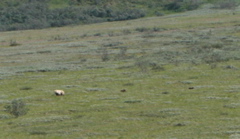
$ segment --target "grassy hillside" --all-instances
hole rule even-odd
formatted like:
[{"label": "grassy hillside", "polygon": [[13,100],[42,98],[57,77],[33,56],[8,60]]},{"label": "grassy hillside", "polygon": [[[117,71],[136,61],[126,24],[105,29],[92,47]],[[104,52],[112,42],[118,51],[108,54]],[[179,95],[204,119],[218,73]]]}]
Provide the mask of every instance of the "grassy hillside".
[{"label": "grassy hillside", "polygon": [[[0,59],[1,63],[0,76],[0,120],[0,138],[27,138],[31,139],[52,138],[62,139],[69,138],[205,138],[239,138],[240,108],[239,97],[239,82],[240,54],[239,45],[240,29],[238,19],[240,12],[238,8],[234,10],[223,10],[211,9],[207,5],[198,10],[165,16],[144,18],[128,21],[110,22],[87,25],[37,30],[2,32],[0,39]],[[27,114],[16,118],[6,112],[4,108],[15,99],[21,99],[29,110]],[[66,91],[66,96],[56,97],[52,92],[56,89],[62,89]],[[120,92],[123,88],[127,92]]]}]

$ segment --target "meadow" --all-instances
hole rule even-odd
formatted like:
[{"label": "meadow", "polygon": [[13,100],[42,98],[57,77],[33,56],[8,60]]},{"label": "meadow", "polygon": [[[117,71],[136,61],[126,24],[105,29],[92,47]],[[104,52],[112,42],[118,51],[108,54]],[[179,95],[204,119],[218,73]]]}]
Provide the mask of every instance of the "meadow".
[{"label": "meadow", "polygon": [[[239,46],[240,26],[238,17],[240,13],[239,7],[233,10],[222,10],[212,9],[207,5],[198,10],[163,16],[143,18],[134,20],[104,23],[37,30],[13,31],[0,33],[0,116],[0,138],[9,139],[22,138],[36,139],[47,138],[52,139],[103,138],[136,138],[140,139],[151,138],[176,138],[180,139],[195,138],[211,139],[216,138],[240,138],[240,107],[239,98],[240,80],[239,69],[240,51]],[[15,99],[22,99],[29,110],[27,114],[16,118],[6,112],[3,107]],[[56,89],[64,89],[67,95],[56,97],[53,92]]]}]

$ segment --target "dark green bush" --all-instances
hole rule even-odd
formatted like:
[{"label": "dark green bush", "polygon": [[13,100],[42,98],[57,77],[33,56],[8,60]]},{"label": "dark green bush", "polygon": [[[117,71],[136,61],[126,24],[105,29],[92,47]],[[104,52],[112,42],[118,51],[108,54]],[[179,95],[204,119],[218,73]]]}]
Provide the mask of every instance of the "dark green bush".
[{"label": "dark green bush", "polygon": [[23,115],[27,114],[28,110],[29,109],[25,108],[26,104],[20,99],[16,99],[12,101],[10,105],[5,105],[5,111],[16,117],[16,118]]},{"label": "dark green bush", "polygon": [[136,31],[141,32],[145,32],[150,31],[150,29],[145,27],[139,27],[135,29]]},{"label": "dark green bush", "polygon": [[24,86],[26,87],[21,87],[20,90],[31,90],[32,88],[33,87]]},{"label": "dark green bush", "polygon": [[16,4],[13,6],[0,9],[0,31],[14,30],[33,29],[38,29],[50,27],[58,27],[73,24],[82,24],[95,23],[107,21],[114,21],[134,19],[139,18],[145,16],[145,12],[141,10],[137,9],[120,9],[115,7],[101,6],[96,5],[94,6],[83,6],[85,7],[77,6],[73,6],[65,7],[57,9],[49,9],[47,2],[44,2],[36,0],[29,0],[28,2],[24,2]]},{"label": "dark green bush", "polygon": [[164,71],[166,69],[162,66],[158,65],[155,63],[150,63],[151,69],[154,71]]},{"label": "dark green bush", "polygon": [[168,10],[179,12],[189,10],[193,10],[198,8],[202,3],[202,1],[200,0],[174,0],[170,2],[165,4],[164,8]]},{"label": "dark green bush", "polygon": [[18,43],[17,42],[16,40],[10,40],[9,45],[9,46],[13,46],[11,47],[16,46],[21,45]]},{"label": "dark green bush", "polygon": [[13,30],[32,29],[38,28],[42,28],[49,27],[46,16],[49,11],[46,4],[38,2],[32,2],[30,3],[25,3],[18,6],[9,8],[9,7],[1,9],[0,12],[0,24],[1,26],[0,31]]},{"label": "dark green bush", "polygon": [[[85,24],[102,22],[109,21],[117,21],[135,19],[143,17],[147,15],[153,15],[155,10],[155,16],[160,16],[164,15],[163,10],[179,11],[192,10],[198,8],[202,4],[202,0],[152,0],[148,1],[138,0],[127,0],[123,1],[111,0],[90,0],[86,1],[82,0],[75,0],[63,1],[62,7],[57,8],[53,8],[57,2],[54,0],[0,0],[0,31],[16,30],[31,29],[38,29],[50,27],[57,27],[74,24]],[[221,5],[228,7],[236,4],[232,2],[226,2]],[[233,0],[227,0],[230,1],[235,1]],[[209,2],[209,0],[205,2]]]}]

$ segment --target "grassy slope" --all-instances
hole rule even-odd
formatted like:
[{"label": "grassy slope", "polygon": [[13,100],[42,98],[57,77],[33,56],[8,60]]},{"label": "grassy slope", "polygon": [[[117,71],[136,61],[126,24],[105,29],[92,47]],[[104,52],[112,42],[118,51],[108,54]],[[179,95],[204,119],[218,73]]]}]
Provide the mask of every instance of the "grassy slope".
[{"label": "grassy slope", "polygon": [[[120,22],[106,23],[39,30],[7,32],[1,33],[1,50],[0,54],[1,66],[0,111],[1,124],[0,138],[82,138],[205,138],[239,138],[239,111],[240,107],[239,98],[239,57],[239,24],[236,18],[238,10],[234,16],[231,11],[220,10],[216,12],[208,9],[161,17],[156,17]],[[214,51],[224,57],[230,57],[230,60],[217,63],[205,64],[194,56],[194,53],[184,54],[193,48],[212,43],[216,44]],[[5,105],[15,98],[22,98],[30,110],[27,115],[17,118],[12,118],[3,111]],[[55,89],[63,89],[67,92],[65,97],[55,97],[51,91]],[[153,63],[163,66],[165,70],[152,70],[148,63]],[[103,49],[108,51],[109,61],[103,62],[101,58]],[[12,39],[21,45],[13,47],[8,47]],[[123,47],[128,49],[124,55],[119,55]],[[178,56],[168,55],[175,51],[179,52]],[[119,92],[125,88],[128,92]],[[23,90],[27,87],[33,88],[29,90]],[[188,90],[192,86],[196,88],[192,90]],[[153,32],[154,28],[158,30]],[[208,12],[207,16],[204,12]]]}]

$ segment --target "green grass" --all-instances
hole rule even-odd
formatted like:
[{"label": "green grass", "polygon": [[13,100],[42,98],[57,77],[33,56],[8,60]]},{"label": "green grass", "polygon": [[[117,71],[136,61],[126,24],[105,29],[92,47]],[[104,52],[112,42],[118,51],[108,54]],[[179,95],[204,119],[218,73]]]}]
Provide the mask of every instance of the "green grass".
[{"label": "green grass", "polygon": [[[2,83],[1,92],[6,92],[1,96],[3,100],[11,100],[16,98],[20,98],[26,102],[30,110],[27,115],[17,118],[2,119],[1,124],[4,129],[1,134],[2,138],[11,137],[20,137],[39,138],[43,137],[52,138],[80,137],[99,138],[116,138],[120,137],[127,138],[155,138],[159,137],[163,138],[176,137],[187,138],[191,137],[198,138],[215,138],[228,137],[230,132],[237,132],[238,119],[239,115],[239,105],[237,91],[239,87],[238,83],[239,81],[238,70],[226,69],[221,67],[230,63],[221,63],[218,68],[213,70],[207,65],[196,66],[193,68],[189,65],[167,67],[165,71],[157,72],[150,72],[146,74],[139,73],[134,70],[129,70],[129,75],[122,75],[126,70],[118,70],[110,71],[107,69],[99,69],[91,71],[65,71],[61,73],[57,72],[39,73],[25,73],[20,76],[14,76]],[[60,88],[66,90],[66,96],[62,97],[55,97],[52,92],[55,88]],[[26,84],[33,89],[30,90],[21,90]],[[240,66],[237,62],[229,62],[237,67]],[[123,88],[127,90],[126,92],[119,92]],[[192,86],[196,88],[192,90],[187,89]],[[127,83],[133,83],[129,86],[123,85]],[[2,116],[7,114],[1,111]],[[169,92],[166,94],[162,92]]]},{"label": "green grass", "polygon": [[[240,112],[239,93],[239,83],[240,79],[239,72],[239,46],[236,17],[228,11],[214,11],[207,9],[211,14],[206,14],[206,9],[198,11],[160,17],[154,17],[122,22],[116,22],[38,30],[7,32],[1,34],[0,43],[1,47],[0,58],[1,64],[0,79],[0,123],[1,127],[0,138],[27,138],[31,139],[52,138],[60,139],[71,138],[205,138],[239,138],[239,118]],[[10,103],[13,99],[21,99],[26,103],[29,110],[26,115],[15,118],[4,111],[4,106]],[[56,89],[63,89],[67,95],[58,97],[52,92]],[[107,50],[108,61],[103,61],[102,56],[107,54],[102,52],[103,48]],[[20,45],[12,47],[8,44],[14,39]],[[123,88],[127,92],[120,92]]]}]

